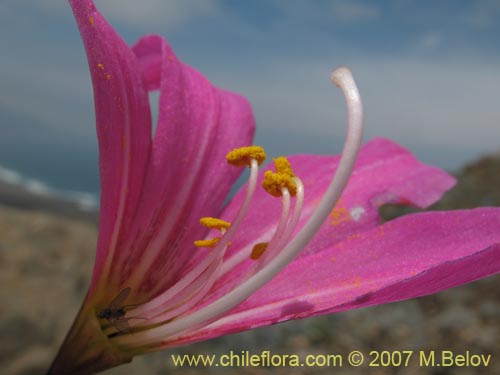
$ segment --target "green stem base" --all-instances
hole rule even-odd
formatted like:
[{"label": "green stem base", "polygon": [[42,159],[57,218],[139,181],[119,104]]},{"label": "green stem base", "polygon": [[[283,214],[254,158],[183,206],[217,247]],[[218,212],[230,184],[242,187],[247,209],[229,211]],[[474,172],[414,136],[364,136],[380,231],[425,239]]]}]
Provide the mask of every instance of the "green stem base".
[{"label": "green stem base", "polygon": [[90,309],[83,306],[79,312],[55,359],[47,373],[49,375],[86,375],[93,374],[123,364],[131,362],[132,355],[112,345],[107,336],[103,334],[102,329],[96,316],[94,309]]}]

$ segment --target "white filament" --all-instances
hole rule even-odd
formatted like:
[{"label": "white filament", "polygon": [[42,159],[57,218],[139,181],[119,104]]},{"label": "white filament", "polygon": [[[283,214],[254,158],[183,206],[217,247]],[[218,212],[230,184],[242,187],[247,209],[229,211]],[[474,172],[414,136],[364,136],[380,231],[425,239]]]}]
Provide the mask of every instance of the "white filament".
[{"label": "white filament", "polygon": [[270,243],[264,254],[261,258],[258,268],[259,269],[263,268],[269,259],[273,257],[277,253],[281,251],[288,241],[290,237],[295,229],[298,223],[302,209],[303,204],[304,200],[304,187],[301,181],[298,177],[292,177],[293,180],[297,187],[295,207],[292,216],[287,222],[286,227],[283,234],[279,237],[275,243]]},{"label": "white filament", "polygon": [[186,275],[164,293],[147,302],[136,308],[134,313],[138,315],[148,315],[157,313],[168,303],[187,287],[204,271],[209,267],[212,262],[217,261],[221,261],[226,247],[236,233],[240,225],[248,210],[256,188],[258,176],[258,164],[256,160],[252,160],[250,167],[250,175],[245,199],[241,206],[235,219],[227,231],[209,255]]}]

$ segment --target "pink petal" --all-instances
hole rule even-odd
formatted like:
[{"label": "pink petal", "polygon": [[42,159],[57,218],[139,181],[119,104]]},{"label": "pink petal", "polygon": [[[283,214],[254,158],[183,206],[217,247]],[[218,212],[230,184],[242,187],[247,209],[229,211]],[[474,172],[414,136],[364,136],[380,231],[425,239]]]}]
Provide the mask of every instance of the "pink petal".
[{"label": "pink petal", "polygon": [[282,321],[402,300],[430,294],[500,272],[500,208],[482,208],[471,210],[421,213],[402,217],[354,237],[348,238],[332,247],[296,260],[272,281],[220,320],[190,336],[179,340],[176,344],[196,341]]},{"label": "pink petal", "polygon": [[122,39],[110,26],[95,7],[91,0],[70,0],[82,36],[86,51],[93,84],[96,113],[96,123],[99,142],[101,191],[101,205],[98,248],[91,290],[95,287],[99,275],[103,272],[103,268],[111,262],[111,254],[115,249],[120,232],[127,231],[136,210],[151,150],[151,118],[147,93],[143,83],[136,57]]},{"label": "pink petal", "polygon": [[[420,207],[425,207],[435,202],[455,183],[455,179],[439,169],[421,163],[408,151],[389,140],[377,138],[364,145],[359,155],[354,172],[349,181],[348,185],[330,218],[299,256],[321,251],[363,231],[371,229],[380,222],[378,208],[388,202],[411,204]],[[242,227],[241,234],[235,238],[232,245],[227,251],[229,259],[239,251],[250,252],[254,244],[268,240],[275,228],[280,215],[281,203],[279,199],[272,198],[262,188],[256,192],[251,210]],[[305,186],[305,198],[304,211],[299,227],[303,226],[320,200],[328,185],[339,160],[339,156],[324,156],[300,155],[289,158],[295,173],[302,179]],[[253,260],[248,259],[245,263],[229,272],[215,288],[214,298],[228,290],[238,283]],[[229,220],[233,217],[242,199],[244,187],[235,197],[225,211],[223,217]]]},{"label": "pink petal", "polygon": [[147,291],[152,294],[166,288],[176,276],[178,271],[194,251],[193,241],[204,237],[206,230],[198,224],[201,217],[218,215],[230,189],[242,170],[229,165],[225,162],[225,155],[234,148],[251,144],[255,125],[250,105],[246,99],[238,95],[217,88],[198,72],[178,60],[168,43],[159,36],[152,35],[140,39],[133,49],[139,61],[144,82],[149,89],[160,89],[159,118],[153,145],[152,162],[148,175],[140,210],[135,217],[136,227],[129,235],[130,243],[124,243],[121,258],[124,263],[121,279],[124,283],[133,271],[145,276],[138,291]]}]

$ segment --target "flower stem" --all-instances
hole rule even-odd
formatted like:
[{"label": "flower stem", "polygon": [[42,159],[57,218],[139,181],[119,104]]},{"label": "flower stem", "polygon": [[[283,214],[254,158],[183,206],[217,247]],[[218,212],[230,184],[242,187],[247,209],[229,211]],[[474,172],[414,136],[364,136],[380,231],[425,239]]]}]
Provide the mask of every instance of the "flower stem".
[{"label": "flower stem", "polygon": [[78,314],[56,357],[46,375],[90,375],[123,364],[130,362],[132,359],[132,354],[121,350],[111,344],[107,336],[103,334],[101,326],[95,314],[94,309],[86,307],[84,303]]}]

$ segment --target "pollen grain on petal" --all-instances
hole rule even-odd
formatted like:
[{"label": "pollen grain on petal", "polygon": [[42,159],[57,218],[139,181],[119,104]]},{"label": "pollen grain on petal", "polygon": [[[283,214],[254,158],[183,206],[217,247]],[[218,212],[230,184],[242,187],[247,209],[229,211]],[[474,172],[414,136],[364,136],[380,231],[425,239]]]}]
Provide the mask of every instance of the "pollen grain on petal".
[{"label": "pollen grain on petal", "polygon": [[352,219],[350,212],[346,207],[339,205],[337,205],[330,213],[331,221],[331,225],[335,226],[351,221]]},{"label": "pollen grain on petal", "polygon": [[269,243],[265,242],[261,243],[257,243],[253,248],[250,257],[251,259],[256,260],[260,258],[263,254],[267,248]]},{"label": "pollen grain on petal", "polygon": [[200,224],[206,227],[213,229],[219,229],[217,230],[227,229],[230,227],[231,223],[228,222],[217,218],[211,217],[202,217],[204,218],[200,218]]},{"label": "pollen grain on petal", "polygon": [[264,162],[266,158],[266,154],[263,148],[259,146],[247,146],[239,148],[233,150],[226,155],[226,159],[229,164],[240,167],[245,166],[250,166],[252,159],[256,160],[259,166]]}]

